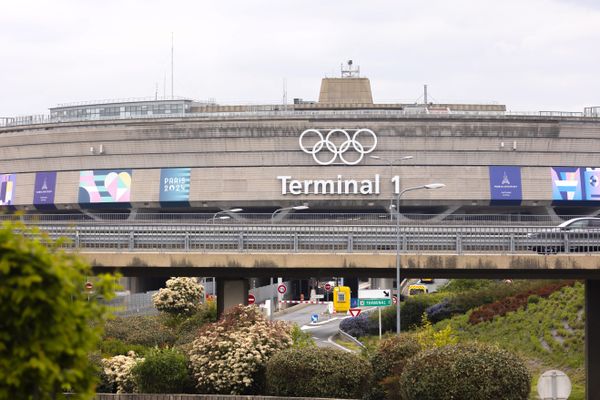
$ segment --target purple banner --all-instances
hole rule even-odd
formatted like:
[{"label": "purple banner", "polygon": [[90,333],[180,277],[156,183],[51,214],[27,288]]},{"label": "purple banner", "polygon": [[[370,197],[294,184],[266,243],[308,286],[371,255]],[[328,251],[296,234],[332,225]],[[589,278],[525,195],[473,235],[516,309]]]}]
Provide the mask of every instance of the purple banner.
[{"label": "purple banner", "polygon": [[57,172],[37,172],[35,179],[34,192],[33,205],[49,205],[54,204],[56,181]]}]

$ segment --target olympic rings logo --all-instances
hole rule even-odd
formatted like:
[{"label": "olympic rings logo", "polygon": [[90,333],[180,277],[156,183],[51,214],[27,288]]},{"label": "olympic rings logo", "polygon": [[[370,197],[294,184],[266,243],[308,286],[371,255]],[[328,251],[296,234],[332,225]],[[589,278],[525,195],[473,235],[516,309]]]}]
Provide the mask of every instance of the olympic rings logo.
[{"label": "olympic rings logo", "polygon": [[[307,129],[299,136],[299,144],[302,151],[313,156],[313,158],[319,165],[329,165],[334,163],[338,157],[343,164],[350,165],[355,165],[361,162],[365,155],[374,151],[377,145],[377,137],[373,131],[369,129],[356,129],[352,135],[346,129],[331,129],[324,137],[320,130],[312,129]],[[309,147],[305,145],[304,141],[308,140],[307,135],[316,135],[316,143]],[[317,156],[323,149],[331,153],[327,160],[320,160]],[[359,139],[363,139],[371,135],[370,143],[364,146]],[[341,140],[338,147],[334,140],[340,141],[336,136],[341,136]],[[348,157],[354,152],[355,157]]]}]

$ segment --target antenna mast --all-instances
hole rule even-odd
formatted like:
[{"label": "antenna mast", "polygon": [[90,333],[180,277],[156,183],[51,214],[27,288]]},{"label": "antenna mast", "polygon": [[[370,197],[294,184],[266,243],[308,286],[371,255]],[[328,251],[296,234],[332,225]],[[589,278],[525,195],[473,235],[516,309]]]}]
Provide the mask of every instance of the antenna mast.
[{"label": "antenna mast", "polygon": [[287,83],[286,78],[283,78],[283,104],[285,108],[287,105]]},{"label": "antenna mast", "polygon": [[174,67],[173,69],[174,61],[174,35],[172,31],[171,50],[171,99],[174,99]]},{"label": "antenna mast", "polygon": [[344,78],[351,78],[360,77],[360,67],[358,66],[354,68],[353,67],[353,62],[352,60],[348,60],[346,69],[344,69],[344,64],[341,65],[341,77]]}]

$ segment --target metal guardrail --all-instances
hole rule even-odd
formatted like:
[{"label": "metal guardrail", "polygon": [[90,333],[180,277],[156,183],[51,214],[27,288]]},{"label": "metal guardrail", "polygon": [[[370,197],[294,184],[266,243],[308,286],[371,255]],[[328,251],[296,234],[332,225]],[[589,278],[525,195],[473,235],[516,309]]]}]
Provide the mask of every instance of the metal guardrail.
[{"label": "metal guardrail", "polygon": [[228,252],[271,252],[294,253],[326,252],[345,253],[376,253],[395,252],[399,237],[400,252],[423,253],[449,253],[453,254],[476,253],[516,253],[533,252],[544,253],[567,252],[583,252],[587,253],[600,251],[600,230],[584,230],[560,231],[555,227],[515,226],[401,226],[398,231],[394,226],[379,225],[311,226],[285,225],[281,226],[267,225],[237,225],[233,226],[219,225],[91,225],[72,226],[60,225],[40,225],[40,229],[54,239],[62,237],[70,240],[62,246],[73,249],[107,251],[137,251]]},{"label": "metal guardrail", "polygon": [[279,118],[283,117],[290,118],[296,117],[300,118],[332,116],[342,116],[348,118],[361,118],[366,116],[387,118],[396,117],[407,117],[424,116],[428,118],[446,118],[450,116],[499,116],[532,117],[585,118],[598,119],[598,113],[588,112],[540,111],[531,112],[503,111],[472,111],[452,110],[448,113],[441,114],[425,112],[417,112],[408,108],[404,110],[313,110],[309,111],[297,110],[287,110],[286,106],[280,105],[266,111],[215,112],[196,113],[162,114],[124,116],[126,115],[101,117],[95,116],[75,117],[71,118],[63,117],[53,117],[45,114],[4,118],[0,120],[0,127],[22,126],[74,122],[100,121],[148,119],[183,118],[207,119],[230,118]]},{"label": "metal guardrail", "polygon": [[[127,213],[78,213],[76,214],[0,214],[0,221],[6,220],[21,221],[27,224],[41,225],[50,224],[112,224],[116,223],[135,224],[210,224],[214,222],[220,225],[280,225],[284,224],[307,225],[396,225],[395,215],[387,213],[289,213],[280,220],[272,220],[272,213],[238,213],[233,215],[227,220],[213,220],[214,213],[138,213],[134,215]],[[445,216],[438,214],[408,214],[401,214],[401,225],[516,225],[528,226],[537,225],[556,225],[564,220],[559,217],[544,215],[507,214],[450,214]],[[578,217],[573,215],[564,218],[568,219]]]}]

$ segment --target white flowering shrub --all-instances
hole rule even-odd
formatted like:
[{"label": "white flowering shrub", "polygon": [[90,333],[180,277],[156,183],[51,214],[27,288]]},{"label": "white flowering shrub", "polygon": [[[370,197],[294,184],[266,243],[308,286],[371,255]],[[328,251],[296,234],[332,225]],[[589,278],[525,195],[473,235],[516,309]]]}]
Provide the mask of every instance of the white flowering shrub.
[{"label": "white flowering shrub", "polygon": [[102,360],[102,366],[105,374],[109,382],[116,385],[117,393],[131,393],[135,392],[135,384],[132,372],[133,368],[139,363],[143,362],[144,358],[137,357],[135,352],[131,351],[126,355],[118,355]]},{"label": "white flowering shrub", "polygon": [[261,378],[260,374],[264,372],[266,361],[278,351],[292,346],[291,327],[282,321],[275,322],[267,321],[257,307],[251,306],[244,307],[240,305],[226,313],[221,320],[215,323],[205,325],[199,332],[199,336],[193,343],[190,352],[190,361],[198,390],[202,393],[237,394],[248,394],[260,390]]},{"label": "white flowering shrub", "polygon": [[181,314],[188,315],[194,313],[202,303],[200,302],[204,292],[204,287],[193,278],[183,277],[173,277],[166,281],[166,288],[163,288],[153,295],[153,301],[156,308],[160,311],[177,315]]}]

